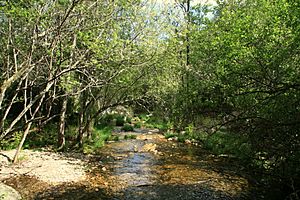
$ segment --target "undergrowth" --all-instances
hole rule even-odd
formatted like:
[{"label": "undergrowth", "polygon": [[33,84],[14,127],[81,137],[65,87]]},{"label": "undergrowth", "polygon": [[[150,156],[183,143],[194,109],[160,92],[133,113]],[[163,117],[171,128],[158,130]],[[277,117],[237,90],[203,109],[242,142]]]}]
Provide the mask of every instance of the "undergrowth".
[{"label": "undergrowth", "polygon": [[125,135],[124,137],[125,141],[127,139],[136,139],[137,137],[137,135],[129,134],[131,135]]},{"label": "undergrowth", "polygon": [[[95,152],[98,149],[104,146],[105,142],[112,138],[112,127],[108,126],[107,127],[101,128],[94,128],[94,130],[92,132],[92,137],[86,141],[84,142],[83,151],[83,152],[88,154],[91,153]],[[114,140],[118,140],[118,138],[114,138]]]},{"label": "undergrowth", "polygon": [[194,141],[202,144],[203,147],[208,150],[217,155],[229,155],[238,159],[243,160],[249,161],[248,158],[250,158],[253,153],[251,149],[251,146],[248,141],[247,137],[240,135],[223,131],[219,131],[214,133],[209,134],[204,131],[194,131],[192,127],[187,127],[184,131],[180,133],[168,131],[164,135],[166,139],[173,138],[177,141],[180,142]]},{"label": "undergrowth", "polygon": [[232,133],[222,132],[220,131],[215,133],[208,136],[206,140],[203,141],[204,147],[205,148],[212,151],[214,153],[218,155],[224,154],[231,155],[232,155],[241,160],[245,160],[246,161],[251,157],[252,153],[251,146],[248,141],[247,137],[240,135]]}]

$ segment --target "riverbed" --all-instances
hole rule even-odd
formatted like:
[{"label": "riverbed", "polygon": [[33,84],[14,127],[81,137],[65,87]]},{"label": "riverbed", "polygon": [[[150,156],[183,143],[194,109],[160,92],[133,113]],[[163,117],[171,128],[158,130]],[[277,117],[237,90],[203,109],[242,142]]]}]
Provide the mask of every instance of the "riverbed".
[{"label": "riverbed", "polygon": [[[5,180],[5,183],[13,187],[20,192],[25,199],[94,199],[157,200],[182,200],[253,199],[257,199],[254,193],[252,192],[253,186],[249,180],[249,176],[243,172],[243,169],[233,158],[216,156],[208,152],[202,148],[200,143],[188,144],[167,140],[157,129],[138,129],[133,132],[123,132],[117,131],[113,134],[119,137],[120,141],[110,141],[102,148],[98,150],[96,155],[85,155],[81,160],[85,163],[86,179],[75,182],[66,182],[54,185],[30,176],[26,175],[15,176]],[[124,139],[126,138],[136,138],[134,139]]]}]

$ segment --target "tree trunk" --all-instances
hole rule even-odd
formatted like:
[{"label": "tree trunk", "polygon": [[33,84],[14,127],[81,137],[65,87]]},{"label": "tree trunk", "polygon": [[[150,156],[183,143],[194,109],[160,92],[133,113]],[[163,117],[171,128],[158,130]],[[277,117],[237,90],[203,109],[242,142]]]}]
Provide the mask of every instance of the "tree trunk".
[{"label": "tree trunk", "polygon": [[83,146],[83,141],[84,125],[84,110],[85,109],[81,108],[79,120],[79,129],[78,131],[77,142],[79,146],[79,148],[82,148]]},{"label": "tree trunk", "polygon": [[67,108],[67,104],[68,100],[67,95],[63,100],[63,104],[61,109],[61,113],[59,126],[58,139],[58,150],[64,150],[65,144],[65,120]]},{"label": "tree trunk", "polygon": [[26,130],[25,130],[20,143],[19,144],[13,159],[13,163],[16,163],[18,159],[18,156],[24,143],[27,136],[31,127],[32,123],[31,121],[27,126]]},{"label": "tree trunk", "polygon": [[0,136],[0,140],[4,138],[13,128],[21,119],[26,113],[29,109],[31,109],[36,102],[40,99],[40,101],[39,105],[36,109],[40,107],[41,103],[42,103],[46,93],[48,92],[54,83],[55,82],[50,82],[46,87],[41,93],[41,94],[36,96],[22,111],[10,124],[10,125]]},{"label": "tree trunk", "polygon": [[186,16],[187,18],[187,25],[186,40],[186,64],[188,68],[190,64],[190,35],[189,37],[190,31],[191,20],[190,11],[190,0],[187,0]]},{"label": "tree trunk", "polygon": [[92,116],[89,116],[88,120],[87,120],[84,128],[84,132],[87,136],[88,139],[91,139],[92,133],[92,128],[94,125],[94,118],[93,120]]}]

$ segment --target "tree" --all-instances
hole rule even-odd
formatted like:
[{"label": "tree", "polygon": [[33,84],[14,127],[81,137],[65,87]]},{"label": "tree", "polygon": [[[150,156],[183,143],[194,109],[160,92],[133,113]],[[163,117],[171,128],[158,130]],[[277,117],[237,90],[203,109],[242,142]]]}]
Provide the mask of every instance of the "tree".
[{"label": "tree", "polygon": [[277,174],[287,183],[289,178],[295,179],[299,171],[297,164],[299,160],[299,140],[298,136],[299,124],[299,110],[298,106],[299,98],[299,31],[298,33],[299,23],[294,20],[299,7],[291,1],[262,1],[251,0],[247,1],[226,1],[220,4],[217,10],[218,15],[204,28],[193,31],[192,56],[192,70],[195,75],[191,80],[191,85],[194,85],[193,89],[194,95],[189,105],[195,110],[204,111],[210,110],[223,117],[224,123],[229,131],[241,134],[247,134],[251,141],[255,159],[263,152],[268,163],[267,168],[273,171],[273,175]]},{"label": "tree", "polygon": [[[7,40],[1,40],[2,44],[7,44],[6,50],[2,52],[1,57],[5,58],[1,64],[3,72],[1,77],[2,83],[2,99],[5,99],[5,104],[1,110],[1,140],[11,135],[12,133],[25,127],[24,133],[14,160],[17,161],[17,155],[30,131],[32,125],[36,122],[41,120],[45,123],[52,119],[51,112],[52,106],[44,107],[45,102],[52,103],[55,98],[55,90],[58,78],[72,71],[80,69],[79,65],[86,57],[86,53],[80,50],[76,52],[78,55],[75,60],[70,60],[68,51],[72,45],[72,42],[68,41],[66,36],[73,33],[66,29],[77,20],[71,20],[71,14],[76,5],[80,2],[75,0],[66,2],[33,1],[29,3],[24,1],[6,3],[1,9],[4,17],[2,31],[6,36]],[[68,44],[68,47],[62,51],[63,44]],[[21,80],[18,84],[14,84],[17,80]],[[7,119],[8,115],[11,118]]]},{"label": "tree", "polygon": [[[64,134],[70,115],[75,116],[78,112],[78,145],[82,146],[85,136],[91,136],[94,121],[108,108],[147,100],[149,81],[155,82],[153,77],[165,52],[162,45],[163,41],[160,37],[160,28],[162,24],[155,9],[151,3],[136,1],[116,1],[109,3],[102,1],[59,0],[55,1],[43,0],[30,2],[24,1],[14,1],[6,3],[1,7],[3,15],[1,31],[6,37],[1,37],[1,45],[8,48],[1,53],[3,72],[1,78],[2,83],[0,99],[1,111],[1,140],[13,137],[14,132],[24,130],[23,136],[18,149],[20,151],[28,134],[33,131],[40,132],[47,123],[59,122],[57,139],[58,149],[64,150],[65,140]],[[67,103],[74,102],[74,106]]]}]

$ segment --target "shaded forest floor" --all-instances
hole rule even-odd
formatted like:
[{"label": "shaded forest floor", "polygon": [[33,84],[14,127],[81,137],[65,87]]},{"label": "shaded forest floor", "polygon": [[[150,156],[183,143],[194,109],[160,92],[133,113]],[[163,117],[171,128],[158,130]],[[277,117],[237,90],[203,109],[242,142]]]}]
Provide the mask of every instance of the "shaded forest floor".
[{"label": "shaded forest floor", "polygon": [[[229,158],[218,157],[211,154],[199,147],[191,144],[184,144],[166,140],[156,129],[142,129],[135,132],[115,132],[114,134],[120,137],[119,141],[111,142],[107,144],[94,155],[87,155],[72,153],[55,153],[45,152],[23,151],[20,162],[15,166],[5,164],[2,156],[0,176],[1,181],[20,192],[24,199],[140,199],[180,199],[184,200],[193,199],[260,199],[254,195],[252,184],[248,175],[241,171],[242,169],[235,161]],[[126,139],[127,134],[134,135],[136,139]],[[11,152],[2,152],[6,154]]]}]

